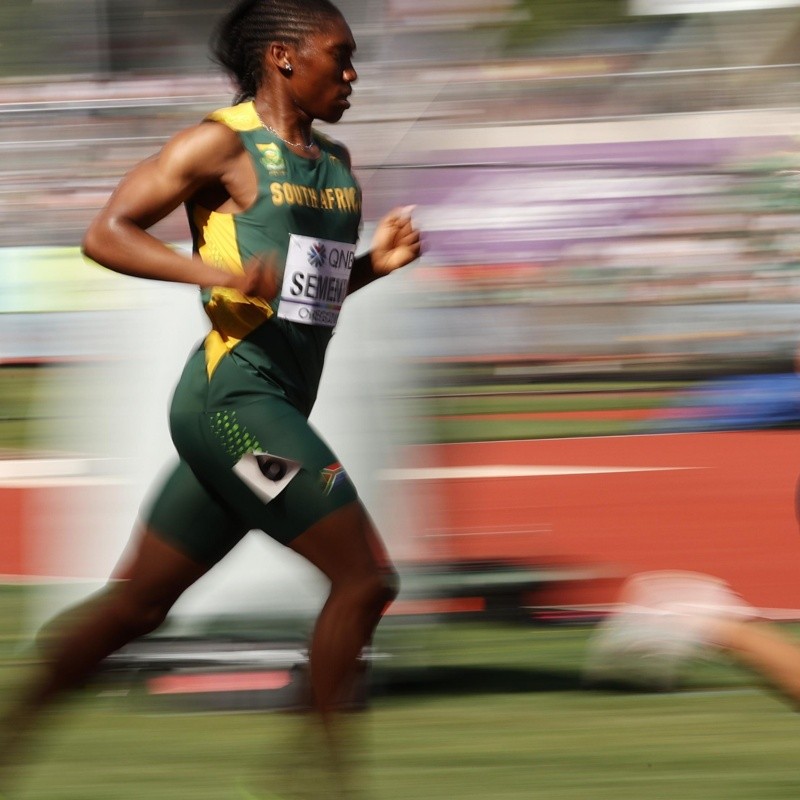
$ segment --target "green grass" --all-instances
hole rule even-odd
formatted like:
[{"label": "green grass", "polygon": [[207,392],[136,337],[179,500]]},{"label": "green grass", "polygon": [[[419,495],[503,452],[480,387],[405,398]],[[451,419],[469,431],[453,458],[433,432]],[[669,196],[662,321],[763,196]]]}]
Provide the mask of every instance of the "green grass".
[{"label": "green grass", "polygon": [[[797,719],[760,694],[649,696],[608,696],[558,692],[547,694],[450,697],[380,704],[362,720],[361,779],[375,799],[399,800],[403,798],[480,800],[484,798],[568,800],[641,800],[653,798],[696,800],[795,798],[800,787],[796,763]],[[279,777],[271,760],[288,758],[286,738],[293,721],[273,716],[151,717],[123,712],[112,703],[95,702],[74,713],[52,735],[37,764],[29,770],[21,798],[132,800],[143,796],[203,800],[237,797],[236,787],[280,786],[298,776]]]},{"label": "green grass", "polygon": [[[590,628],[465,625],[385,627],[378,646],[394,655],[376,674],[377,691],[370,711],[352,717],[347,739],[367,796],[379,800],[482,800],[487,797],[509,800],[659,800],[766,800],[797,797],[800,785],[796,754],[800,720],[750,675],[724,662],[697,663],[687,672],[677,693],[591,691],[581,686],[581,668]],[[304,778],[312,784],[308,797],[332,797],[327,781],[313,763],[314,746],[298,716],[282,714],[177,715],[136,688],[128,696],[99,696],[96,688],[81,695],[48,731],[32,760],[24,767],[19,800],[138,800],[142,797],[206,800],[241,797],[237,787],[279,789]]]},{"label": "green grass", "polygon": [[[585,382],[579,383],[559,383],[501,386],[438,387],[427,396],[409,400],[410,413],[425,423],[419,427],[432,441],[449,442],[551,438],[637,434],[647,429],[647,421],[635,417],[615,419],[592,418],[592,412],[617,411],[654,411],[671,406],[678,392],[687,388],[686,382]],[[561,412],[586,412],[586,418],[541,419],[536,417],[509,419],[501,417],[507,414],[534,415]]]},{"label": "green grass", "polygon": [[673,395],[667,392],[649,393],[641,396],[635,393],[618,391],[596,395],[578,394],[522,395],[518,393],[508,395],[436,398],[428,401],[430,413],[438,415],[528,413],[545,413],[549,412],[648,409],[663,407]]},{"label": "green grass", "polygon": [[[493,418],[503,414],[642,409],[653,409],[667,405],[675,392],[686,387],[682,382],[615,382],[603,381],[533,384],[438,387],[427,396],[414,397],[407,399],[409,413],[426,421],[420,428],[429,440],[446,442],[627,434],[640,432],[643,424],[636,420],[568,419],[550,420]],[[52,438],[61,428],[45,415],[56,413],[63,415],[62,424],[81,414],[89,399],[87,395],[95,384],[91,365],[50,365],[46,366],[9,366],[0,368],[0,451],[14,452],[57,449],[61,444]],[[480,419],[440,418],[476,414]]]},{"label": "green grass", "polygon": [[[426,423],[420,427],[433,441],[447,442],[552,438],[637,434],[646,429],[648,423],[632,413],[631,418],[610,419],[592,418],[591,413],[653,411],[671,406],[678,392],[687,388],[686,382],[604,382],[529,384],[506,386],[438,387],[427,396],[413,399],[410,411]],[[533,416],[529,418],[503,419],[502,414],[535,415],[562,412],[586,412],[586,418],[541,419]]]},{"label": "green grass", "polygon": [[535,395],[545,395],[556,393],[584,394],[602,392],[662,392],[669,393],[687,388],[691,383],[684,381],[593,381],[584,380],[541,383],[505,384],[492,384],[494,383],[432,386],[429,393],[433,397],[468,397],[494,395],[512,395],[516,394]]},{"label": "green grass", "polygon": [[0,428],[0,449],[20,450],[26,447],[30,438],[32,407],[36,391],[38,370],[30,367],[3,367],[0,371]]},{"label": "green grass", "polygon": [[37,366],[0,366],[0,450],[15,452],[29,450],[58,449],[59,442],[41,442],[41,425],[51,422],[48,416],[58,409],[64,421],[79,414],[89,392],[87,378],[90,374],[91,367],[85,365],[53,364]]}]

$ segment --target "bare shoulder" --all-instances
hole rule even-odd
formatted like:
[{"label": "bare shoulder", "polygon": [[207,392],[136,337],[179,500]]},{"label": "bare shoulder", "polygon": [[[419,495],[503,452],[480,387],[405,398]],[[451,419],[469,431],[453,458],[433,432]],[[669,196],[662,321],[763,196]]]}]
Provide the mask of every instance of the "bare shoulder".
[{"label": "bare shoulder", "polygon": [[167,142],[155,159],[161,169],[193,180],[217,178],[225,174],[234,159],[241,155],[243,146],[237,133],[225,125],[212,121],[204,121],[196,125],[178,132]]}]

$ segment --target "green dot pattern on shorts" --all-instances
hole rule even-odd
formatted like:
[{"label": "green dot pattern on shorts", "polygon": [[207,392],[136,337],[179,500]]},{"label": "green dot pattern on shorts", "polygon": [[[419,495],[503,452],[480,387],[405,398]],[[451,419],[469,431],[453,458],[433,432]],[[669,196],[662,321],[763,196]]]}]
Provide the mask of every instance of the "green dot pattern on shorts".
[{"label": "green dot pattern on shorts", "polygon": [[247,431],[246,427],[238,421],[235,411],[218,411],[211,416],[211,428],[224,448],[227,454],[237,460],[242,457],[245,453],[263,450],[257,438]]}]

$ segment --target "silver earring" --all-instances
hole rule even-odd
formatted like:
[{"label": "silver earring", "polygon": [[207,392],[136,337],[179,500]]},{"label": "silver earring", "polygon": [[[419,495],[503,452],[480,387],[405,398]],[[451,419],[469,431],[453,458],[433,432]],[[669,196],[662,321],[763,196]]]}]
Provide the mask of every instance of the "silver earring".
[{"label": "silver earring", "polygon": [[285,64],[284,69],[287,74],[291,74],[293,70],[292,66],[289,63]]}]

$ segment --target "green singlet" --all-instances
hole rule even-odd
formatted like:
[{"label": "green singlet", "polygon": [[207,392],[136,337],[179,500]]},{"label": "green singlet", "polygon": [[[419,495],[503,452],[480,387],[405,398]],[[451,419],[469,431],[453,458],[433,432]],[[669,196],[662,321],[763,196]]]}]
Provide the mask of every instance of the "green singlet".
[{"label": "green singlet", "polygon": [[175,391],[170,413],[170,429],[180,460],[143,517],[150,530],[203,564],[218,562],[250,529],[260,529],[285,544],[334,510],[357,498],[355,489],[333,453],[306,420],[316,398],[325,352],[346,293],[361,219],[361,194],[344,148],[314,131],[321,155],[314,160],[296,155],[260,123],[252,101],[211,113],[208,119],[236,130],[251,157],[258,179],[258,196],[252,207],[239,214],[222,214],[187,202],[194,249],[204,261],[224,270],[241,273],[251,257],[273,254],[282,272],[278,296],[271,303],[221,286],[203,292],[203,304],[213,327],[201,346],[189,359]]}]

